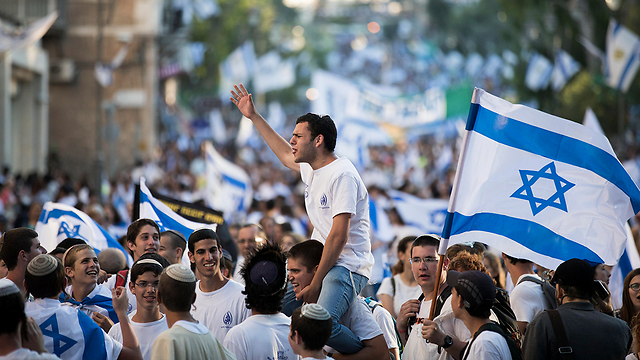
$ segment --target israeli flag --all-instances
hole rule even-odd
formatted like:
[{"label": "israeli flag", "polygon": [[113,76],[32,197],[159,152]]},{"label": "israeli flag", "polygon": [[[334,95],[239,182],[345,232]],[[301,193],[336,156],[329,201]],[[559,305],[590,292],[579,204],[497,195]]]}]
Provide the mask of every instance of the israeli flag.
[{"label": "israeli flag", "polygon": [[530,59],[525,78],[525,83],[527,87],[534,91],[538,91],[547,87],[553,70],[553,65],[547,58],[535,52]]},{"label": "israeli flag", "polygon": [[124,253],[128,260],[130,267],[134,261],[121,245],[109,233],[90,217],[83,212],[71,206],[63,204],[51,202],[46,202],[43,207],[40,217],[36,225],[35,230],[38,234],[42,245],[48,251],[55,249],[59,243],[67,238],[76,238],[81,239],[94,248],[97,253],[106,248],[110,247],[119,249]]},{"label": "israeli flag", "polygon": [[206,160],[207,188],[209,195],[209,207],[223,212],[226,221],[237,220],[243,218],[250,207],[253,197],[253,191],[250,177],[242,168],[227,160],[217,152],[210,142],[205,142]]},{"label": "israeli flag", "polygon": [[640,40],[636,34],[612,19],[609,24],[607,35],[606,52],[606,67],[605,71],[606,81],[609,86],[625,93],[628,91],[629,87],[637,72],[640,65]]},{"label": "israeli flag", "polygon": [[42,331],[45,349],[49,352],[64,360],[83,360],[87,359],[104,360],[117,359],[123,346],[110,337],[86,314],[70,306],[62,306],[58,300],[48,299],[39,299],[25,304],[25,315],[34,319]]},{"label": "israeli flag", "polygon": [[441,233],[443,229],[447,212],[448,201],[441,199],[424,199],[396,190],[389,190],[388,193],[392,200],[393,204],[402,220],[407,225],[420,229],[421,233],[425,234],[430,233]]},{"label": "israeli flag", "polygon": [[580,64],[571,57],[568,53],[563,50],[561,50],[556,53],[555,64],[551,76],[551,85],[554,91],[560,91],[566,84],[580,69]]},{"label": "israeli flag", "polygon": [[[203,228],[209,228],[215,231],[217,228],[217,224],[207,224],[195,222],[184,218],[172,210],[160,200],[156,199],[146,185],[145,178],[140,178],[140,218],[147,218],[155,221],[158,225],[161,232],[172,229],[181,233],[188,239],[193,231]],[[190,267],[190,262],[186,250],[183,256],[182,263]]]},{"label": "israeli flag", "polygon": [[[640,191],[618,160],[606,137],[584,126],[520,105],[515,105],[475,88],[466,128],[466,133],[455,179],[443,236],[451,244],[478,240],[515,257],[528,259],[545,267],[554,269],[565,260],[576,258],[613,265],[617,263],[625,247],[627,236],[625,230],[626,221],[640,210]],[[444,240],[439,251],[444,254],[448,243]]]}]

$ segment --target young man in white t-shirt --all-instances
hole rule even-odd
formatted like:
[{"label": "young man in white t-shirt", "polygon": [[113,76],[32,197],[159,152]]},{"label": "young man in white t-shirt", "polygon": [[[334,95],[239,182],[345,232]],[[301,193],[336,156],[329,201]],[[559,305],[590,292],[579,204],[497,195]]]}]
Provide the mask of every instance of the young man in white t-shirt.
[{"label": "young man in white t-shirt", "polygon": [[462,272],[448,271],[447,283],[452,287],[451,306],[455,317],[462,320],[473,337],[463,352],[462,359],[487,360],[511,360],[512,356],[506,339],[499,331],[499,326],[490,320],[490,310],[494,302],[496,292],[494,282],[489,275],[476,270]]},{"label": "young man in white t-shirt", "polygon": [[282,359],[295,360],[299,358],[293,351],[288,339],[290,330],[290,319],[281,312],[283,299],[286,289],[286,272],[285,257],[278,244],[268,243],[260,247],[246,259],[245,264],[241,270],[241,274],[245,281],[246,304],[251,310],[251,316],[243,322],[230,330],[224,340],[223,345],[233,353],[238,360],[267,359]]},{"label": "young man in white t-shirt", "polygon": [[530,260],[515,258],[503,253],[502,255],[507,270],[511,276],[514,287],[510,294],[510,305],[516,316],[518,327],[523,336],[526,335],[526,329],[535,316],[547,309],[551,309],[551,305],[546,299],[541,284],[527,280],[528,277],[543,281],[533,270],[533,264]]},{"label": "young man in white t-shirt", "polygon": [[[165,315],[160,312],[157,300],[157,292],[160,276],[164,268],[158,261],[151,259],[142,259],[135,262],[131,269],[131,279],[129,286],[136,299],[137,305],[137,309],[135,313],[130,316],[131,321],[131,325],[138,339],[141,352],[144,360],[151,360],[151,354],[154,341],[161,333],[168,329]],[[119,323],[110,328],[108,335],[117,341],[122,342],[122,334]]]},{"label": "young man in white t-shirt", "polygon": [[334,152],[337,135],[335,124],[329,116],[319,116],[311,113],[298,117],[290,143],[273,130],[255,108],[251,94],[241,85],[231,92],[231,100],[245,116],[250,119],[283,165],[300,173],[305,186],[305,207],[314,229],[311,237],[325,244],[323,255],[315,277],[311,284],[296,296],[308,303],[316,302],[328,310],[334,321],[332,336],[328,343],[342,353],[355,353],[364,346],[350,330],[338,323],[338,319],[345,313],[370,278],[373,264],[369,234],[369,201],[367,189],[352,163],[345,158],[338,158]]},{"label": "young man in white t-shirt", "polygon": [[196,285],[196,298],[192,312],[193,317],[208,328],[220,342],[223,342],[229,330],[242,322],[250,316],[250,312],[245,305],[245,296],[241,293],[244,289],[242,285],[223,276],[220,270],[220,260],[222,256],[222,251],[216,232],[210,229],[205,228],[194,231],[188,238],[188,255],[191,262],[195,263],[200,279]]}]

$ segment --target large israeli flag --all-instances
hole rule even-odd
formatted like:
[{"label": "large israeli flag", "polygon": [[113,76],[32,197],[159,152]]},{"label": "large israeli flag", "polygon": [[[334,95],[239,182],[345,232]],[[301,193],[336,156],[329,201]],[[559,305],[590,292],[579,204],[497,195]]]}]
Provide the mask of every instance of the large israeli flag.
[{"label": "large israeli flag", "polygon": [[218,153],[210,142],[205,142],[206,160],[207,188],[209,195],[208,203],[211,208],[224,212],[225,221],[240,220],[247,212],[253,198],[253,191],[250,177],[242,168],[227,160],[223,156]]},{"label": "large israeli flag", "polygon": [[637,72],[640,65],[640,38],[628,29],[613,19],[609,23],[607,35],[606,52],[606,70],[605,68],[606,81],[609,86],[625,93],[628,91],[629,87]]},{"label": "large israeli flag", "polygon": [[[161,232],[168,230],[174,230],[183,234],[187,239],[193,231],[203,228],[210,228],[213,230],[217,230],[217,224],[208,224],[196,222],[186,219],[172,210],[165,204],[154,197],[149,189],[146,185],[145,178],[140,178],[140,203],[139,208],[140,214],[140,218],[147,218],[155,221],[158,225]],[[185,250],[182,263],[188,266],[190,265],[187,252]]]},{"label": "large israeli flag", "polygon": [[[545,267],[553,268],[569,258],[579,258],[614,265],[623,252],[627,237],[624,226],[627,220],[640,210],[640,191],[617,159],[606,137],[584,126],[520,105],[515,105],[475,88],[466,128],[466,132],[444,230],[443,237],[450,238],[449,244],[471,241],[483,242],[515,257],[528,259]],[[447,247],[446,241],[442,241],[441,251]]]},{"label": "large israeli flag", "polygon": [[59,243],[67,238],[76,238],[81,239],[94,248],[98,254],[99,251],[109,247],[117,248],[124,252],[130,266],[133,262],[130,256],[120,244],[109,233],[90,217],[83,212],[71,206],[63,204],[51,202],[46,202],[43,207],[40,217],[36,225],[35,230],[38,234],[42,245],[48,251],[55,249]]}]

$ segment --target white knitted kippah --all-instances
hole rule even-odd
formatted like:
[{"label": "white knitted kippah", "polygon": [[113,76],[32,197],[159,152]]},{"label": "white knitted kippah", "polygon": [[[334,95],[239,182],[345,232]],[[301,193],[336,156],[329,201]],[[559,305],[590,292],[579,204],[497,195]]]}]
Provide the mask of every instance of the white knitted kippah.
[{"label": "white knitted kippah", "polygon": [[0,279],[0,297],[9,295],[20,292],[19,288],[15,285],[13,281],[5,278],[4,279]]},{"label": "white knitted kippah", "polygon": [[44,276],[50,274],[55,271],[58,265],[58,260],[51,255],[45,254],[41,254],[32,259],[29,263],[27,267],[27,271],[32,275],[37,276]]},{"label": "white knitted kippah", "polygon": [[180,264],[173,264],[164,270],[167,276],[177,281],[188,283],[193,282],[197,282],[194,274],[189,268],[184,265]]},{"label": "white knitted kippah", "polygon": [[153,259],[141,259],[143,260],[139,260],[133,264],[135,265],[133,266],[140,264],[152,264],[157,265],[161,267],[164,267],[159,262]]},{"label": "white knitted kippah", "polygon": [[305,304],[301,309],[301,315],[310,319],[317,320],[327,320],[331,318],[330,314],[325,308],[318,304]]}]

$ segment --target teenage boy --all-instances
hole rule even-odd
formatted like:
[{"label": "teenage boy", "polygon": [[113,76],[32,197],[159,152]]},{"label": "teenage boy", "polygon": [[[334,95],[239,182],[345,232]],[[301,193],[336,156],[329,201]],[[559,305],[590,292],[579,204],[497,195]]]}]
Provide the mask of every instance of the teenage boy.
[{"label": "teenage boy", "polygon": [[[136,299],[137,305],[137,311],[130,317],[131,321],[131,325],[138,339],[142,356],[144,360],[151,360],[151,354],[154,341],[161,333],[168,329],[165,315],[160,312],[157,300],[157,292],[160,276],[164,268],[158,261],[151,259],[140,259],[131,267],[131,280],[129,284],[130,290]],[[119,323],[113,326],[109,331],[109,336],[122,343],[122,333]]]},{"label": "teenage boy", "polygon": [[164,231],[160,234],[160,244],[158,253],[165,258],[172,264],[182,263],[183,255],[186,249],[187,242],[185,236],[181,233],[172,229]]},{"label": "teenage boy", "polygon": [[330,314],[321,306],[317,304],[307,304],[294,310],[291,319],[289,341],[294,353],[302,357],[302,360],[321,360],[326,358],[323,352],[323,347],[331,335],[332,321]]},{"label": "teenage boy", "polygon": [[190,310],[195,300],[196,278],[192,271],[187,267],[181,264],[175,264],[166,268],[161,275],[157,295],[157,301],[164,307],[167,323],[169,329],[159,335],[153,345],[152,354],[152,359],[157,360],[215,359],[220,360],[235,360],[234,356],[225,348],[205,326],[192,317]]},{"label": "teenage boy", "polygon": [[25,227],[9,230],[0,237],[0,257],[5,263],[8,269],[8,273],[6,278],[14,282],[16,286],[20,289],[24,297],[28,299],[28,294],[24,287],[24,278],[27,266],[30,261],[38,255],[46,253],[46,250],[42,247],[38,238],[38,233],[31,229]]},{"label": "teenage boy", "polygon": [[220,271],[220,260],[222,256],[222,249],[214,230],[204,228],[195,231],[189,236],[188,245],[189,250],[188,254],[190,261],[194,263],[200,277],[196,287],[196,297],[192,313],[193,317],[209,329],[220,342],[224,341],[227,332],[234,326],[240,323],[250,316],[250,312],[245,305],[245,297],[242,293],[243,286],[235,281],[225,278]]},{"label": "teenage boy", "polygon": [[[512,354],[505,334],[500,327],[489,319],[491,313],[490,310],[495,300],[495,283],[489,275],[476,270],[461,272],[450,270],[447,275],[447,284],[452,287],[451,300],[451,305],[454,316],[463,321],[465,325],[473,336],[461,355],[461,359],[496,360],[512,360]],[[517,346],[512,342],[512,347]],[[515,349],[518,353],[520,349]]]}]

